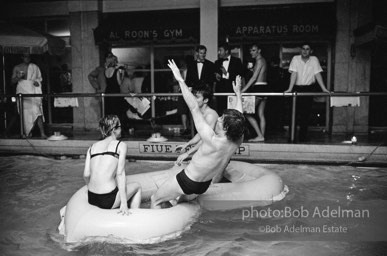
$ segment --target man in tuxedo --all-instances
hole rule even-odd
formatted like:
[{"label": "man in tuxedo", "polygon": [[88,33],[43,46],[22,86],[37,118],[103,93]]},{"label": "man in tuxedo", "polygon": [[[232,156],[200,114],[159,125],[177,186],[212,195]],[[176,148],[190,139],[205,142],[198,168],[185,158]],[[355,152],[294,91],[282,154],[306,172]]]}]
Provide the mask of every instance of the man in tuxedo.
[{"label": "man in tuxedo", "polygon": [[203,83],[208,84],[211,88],[214,84],[215,80],[215,68],[214,63],[206,59],[207,48],[203,45],[196,46],[195,52],[196,56],[195,60],[187,62],[187,76],[185,81],[188,86],[194,88],[199,81]]},{"label": "man in tuxedo", "polygon": [[[203,45],[196,46],[195,52],[196,58],[191,60],[192,61],[187,61],[187,71],[185,79],[187,86],[195,90],[196,85],[200,83],[201,84],[203,83],[208,85],[212,89],[214,88],[215,80],[215,67],[214,63],[206,59],[207,48]],[[181,115],[183,129],[182,135],[187,135],[191,133],[188,129],[188,122],[189,110],[183,98],[179,96],[179,111]]]},{"label": "man in tuxedo", "polygon": [[[215,76],[216,80],[215,93],[222,93],[226,92],[231,94],[233,91],[232,81],[235,81],[236,77],[239,75],[244,78],[243,66],[242,62],[239,58],[231,56],[231,50],[230,46],[226,43],[221,43],[218,48],[218,60],[215,61],[215,65],[216,71]],[[217,110],[220,117],[225,109],[227,109],[227,96],[219,96],[216,98],[217,106]]]}]

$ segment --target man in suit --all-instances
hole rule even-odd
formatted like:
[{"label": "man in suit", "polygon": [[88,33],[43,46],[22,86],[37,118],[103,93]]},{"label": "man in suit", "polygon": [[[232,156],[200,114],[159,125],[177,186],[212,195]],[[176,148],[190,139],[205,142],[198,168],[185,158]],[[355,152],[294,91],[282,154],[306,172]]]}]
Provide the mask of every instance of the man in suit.
[{"label": "man in suit", "polygon": [[[231,50],[230,46],[226,43],[221,43],[218,48],[218,59],[215,63],[216,72],[215,75],[216,80],[215,93],[222,93],[224,92],[231,93],[233,92],[232,80],[233,82],[239,74],[242,78],[244,75],[242,62],[239,58],[231,56]],[[225,109],[227,109],[227,96],[219,96],[216,98],[217,106],[217,110],[220,117]]]},{"label": "man in suit", "polygon": [[207,84],[212,87],[215,81],[215,68],[214,63],[206,59],[207,48],[203,45],[200,45],[195,48],[196,60],[187,62],[187,71],[186,84],[190,87],[194,88],[199,81],[203,82]]},{"label": "man in suit", "polygon": [[[185,81],[188,87],[192,88],[194,91],[197,84],[207,84],[211,88],[213,88],[215,83],[215,67],[214,63],[206,59],[207,48],[203,45],[196,46],[195,52],[196,58],[190,61],[187,61],[187,69],[186,74]],[[189,110],[183,98],[179,96],[179,111],[181,115],[183,129],[182,135],[187,135],[191,133],[188,129],[188,122]]]}]

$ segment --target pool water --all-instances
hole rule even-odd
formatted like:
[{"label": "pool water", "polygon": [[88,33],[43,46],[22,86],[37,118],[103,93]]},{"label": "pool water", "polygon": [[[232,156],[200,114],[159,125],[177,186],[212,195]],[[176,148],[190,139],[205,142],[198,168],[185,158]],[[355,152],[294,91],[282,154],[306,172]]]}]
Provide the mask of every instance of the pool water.
[{"label": "pool water", "polygon": [[[157,244],[139,245],[111,244],[101,242],[83,245],[73,248],[63,243],[63,238],[58,233],[57,228],[60,221],[59,211],[67,202],[74,192],[85,184],[82,177],[84,163],[83,159],[71,159],[59,160],[35,156],[9,156],[0,158],[0,255],[148,255],[387,255],[387,237],[384,230],[387,226],[386,218],[376,218],[375,215],[385,215],[387,210],[387,168],[359,168],[348,166],[337,166],[268,164],[263,166],[278,173],[291,190],[285,199],[270,206],[254,209],[264,211],[289,208],[298,210],[301,205],[310,211],[316,205],[334,204],[369,209],[373,218],[355,220],[343,218],[325,218],[320,219],[271,217],[247,217],[247,212],[253,209],[243,209],[224,211],[204,211],[188,232],[183,233],[181,237]],[[283,229],[287,226],[320,226],[324,224],[349,227],[352,231],[344,236],[334,234],[322,235],[321,232],[301,233],[267,232],[263,227]],[[126,168],[127,174],[167,169],[172,166],[173,162],[149,161],[127,162]]]}]

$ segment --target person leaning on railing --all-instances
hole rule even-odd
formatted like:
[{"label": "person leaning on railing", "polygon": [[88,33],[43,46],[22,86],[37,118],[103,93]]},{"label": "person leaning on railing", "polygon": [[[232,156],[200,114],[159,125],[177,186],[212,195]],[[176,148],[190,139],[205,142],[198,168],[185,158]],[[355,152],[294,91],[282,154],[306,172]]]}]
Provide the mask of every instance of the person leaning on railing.
[{"label": "person leaning on railing", "polygon": [[[330,93],[325,86],[324,82],[321,75],[322,69],[320,65],[319,61],[317,57],[310,55],[313,51],[310,43],[305,42],[300,45],[301,47],[301,54],[293,57],[289,67],[289,71],[291,74],[289,87],[284,93],[297,92],[313,92],[317,91],[316,80],[320,87],[323,92]],[[297,100],[296,112],[299,116],[300,120],[299,141],[306,141],[307,139],[308,122],[310,115],[313,101],[313,97],[306,96],[304,97],[298,97]]]}]

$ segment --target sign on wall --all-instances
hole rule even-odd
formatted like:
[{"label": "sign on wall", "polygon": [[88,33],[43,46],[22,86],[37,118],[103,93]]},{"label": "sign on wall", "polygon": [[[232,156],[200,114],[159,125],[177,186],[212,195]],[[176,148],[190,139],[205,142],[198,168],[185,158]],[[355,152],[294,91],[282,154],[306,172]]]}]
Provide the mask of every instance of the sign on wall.
[{"label": "sign on wall", "polygon": [[[243,111],[244,113],[253,114],[255,113],[255,102],[256,96],[242,96],[242,103]],[[227,104],[227,108],[230,109],[235,109],[236,103],[236,96],[228,96]]]},{"label": "sign on wall", "polygon": [[230,41],[257,40],[272,40],[278,38],[291,38],[297,37],[306,40],[312,37],[334,37],[336,32],[336,11],[334,3],[315,3],[311,4],[301,4],[266,6],[256,6],[233,8],[221,8],[219,16],[219,32],[220,38],[227,37]]},{"label": "sign on wall", "polygon": [[185,9],[181,10],[146,11],[138,12],[114,13],[106,14],[101,23],[94,31],[95,43],[127,44],[152,43],[180,43],[184,42],[191,43],[197,43],[199,40],[199,11],[195,9]]},{"label": "sign on wall", "polygon": [[[180,152],[176,152],[176,147],[182,144],[172,143],[139,143],[139,151],[140,153],[151,154],[163,154],[163,155],[167,154],[176,155],[180,154]],[[248,145],[241,144],[241,145],[234,155],[238,156],[249,156],[250,154]],[[185,150],[187,151],[191,148],[189,147]]]}]

